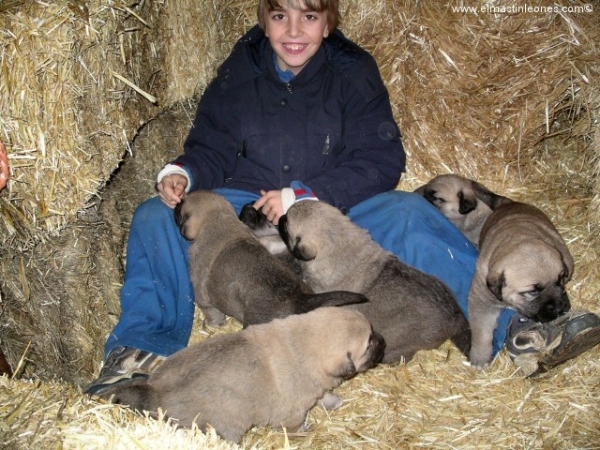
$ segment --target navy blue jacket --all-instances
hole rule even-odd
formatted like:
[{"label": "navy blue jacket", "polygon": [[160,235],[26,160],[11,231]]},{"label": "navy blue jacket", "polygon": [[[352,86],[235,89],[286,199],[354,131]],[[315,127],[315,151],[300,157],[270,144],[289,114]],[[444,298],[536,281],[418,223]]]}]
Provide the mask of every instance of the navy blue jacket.
[{"label": "navy blue jacket", "polygon": [[186,167],[193,180],[191,190],[225,187],[257,192],[288,187],[293,180],[300,180],[314,191],[318,198],[344,210],[376,194],[395,188],[404,169],[405,155],[397,125],[394,120],[388,95],[375,61],[369,53],[347,39],[337,30],[332,33],[301,72],[288,83],[282,82],[275,69],[274,51],[261,29],[256,26],[237,42],[229,56],[205,91],[199,104],[195,120],[184,146],[184,153],[174,161]]}]

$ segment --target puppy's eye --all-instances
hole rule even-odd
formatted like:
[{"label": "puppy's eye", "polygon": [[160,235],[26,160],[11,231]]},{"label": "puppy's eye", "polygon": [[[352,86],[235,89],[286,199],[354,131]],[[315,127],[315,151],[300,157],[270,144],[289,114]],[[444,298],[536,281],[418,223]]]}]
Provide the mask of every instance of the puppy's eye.
[{"label": "puppy's eye", "polygon": [[538,297],[544,288],[537,286],[533,289],[528,291],[521,292],[520,295],[526,299],[528,300],[532,300]]}]

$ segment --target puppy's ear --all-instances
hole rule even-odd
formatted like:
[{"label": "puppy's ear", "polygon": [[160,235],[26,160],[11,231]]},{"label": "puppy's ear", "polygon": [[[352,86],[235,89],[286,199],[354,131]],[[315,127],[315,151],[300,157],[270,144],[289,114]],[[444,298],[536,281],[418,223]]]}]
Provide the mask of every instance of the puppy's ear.
[{"label": "puppy's ear", "polygon": [[503,301],[502,292],[503,289],[506,285],[506,281],[505,277],[504,272],[500,272],[500,273],[496,275],[490,274],[486,281],[488,289],[490,290],[499,301]]},{"label": "puppy's ear", "polygon": [[280,217],[278,227],[280,237],[286,245],[290,253],[297,259],[303,261],[310,261],[316,257],[316,251],[314,250],[304,242],[303,243],[300,235],[294,238],[291,237],[288,231],[288,215],[285,214]]},{"label": "puppy's ear", "polygon": [[420,192],[423,197],[429,202],[435,205],[435,201],[437,200],[436,196],[435,196],[437,192],[436,190],[429,186],[425,185],[423,190]]},{"label": "puppy's ear", "polygon": [[175,221],[181,233],[185,238],[189,240],[193,240],[194,236],[189,236],[189,230],[187,230],[186,223],[190,217],[190,212],[183,212],[183,206],[186,200],[184,199],[176,205],[174,209],[174,215]]},{"label": "puppy's ear", "polygon": [[471,181],[471,185],[476,196],[493,210],[497,209],[501,205],[505,203],[512,202],[509,198],[499,195],[491,191],[486,187],[479,183],[475,181]]},{"label": "puppy's ear", "polygon": [[558,281],[558,285],[564,288],[564,287],[570,279],[572,274],[571,269],[572,271],[571,267],[569,267],[568,263],[563,260],[563,270],[559,275]]},{"label": "puppy's ear", "polygon": [[459,212],[461,215],[465,215],[476,209],[477,205],[477,198],[470,196],[466,196],[462,190],[458,192],[459,204]]},{"label": "puppy's ear", "polygon": [[174,209],[174,215],[175,221],[178,227],[180,227],[185,223],[186,217],[183,217],[182,212],[182,208],[185,201],[185,199],[184,199],[176,205]]},{"label": "puppy's ear", "polygon": [[302,261],[308,261],[312,260],[316,258],[316,250],[310,245],[305,242],[303,242],[301,237],[297,237],[294,245],[291,250],[292,254],[298,259]]},{"label": "puppy's ear", "polygon": [[564,255],[563,253],[562,258],[564,270],[564,279],[563,281],[565,285],[571,278],[573,274],[574,268],[574,262],[572,257],[570,254]]},{"label": "puppy's ear", "polygon": [[420,194],[420,195],[424,195],[424,192],[427,186],[427,184],[423,185],[414,190],[414,192]]}]

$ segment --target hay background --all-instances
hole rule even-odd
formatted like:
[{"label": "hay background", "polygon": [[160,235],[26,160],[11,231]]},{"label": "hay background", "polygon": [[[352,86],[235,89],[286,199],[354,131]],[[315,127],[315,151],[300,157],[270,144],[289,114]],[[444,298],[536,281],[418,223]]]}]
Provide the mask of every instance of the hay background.
[{"label": "hay background", "polygon": [[[0,3],[0,134],[9,154],[12,180],[0,196],[0,345],[18,376],[15,380],[0,378],[0,431],[2,448],[186,448],[231,448],[213,436],[173,430],[117,407],[94,402],[80,395],[79,387],[94,377],[102,356],[102,346],[119,313],[118,293],[122,279],[127,231],[135,205],[152,194],[156,170],[179,151],[192,120],[198,97],[237,37],[255,23],[253,0],[138,2],[66,0],[56,2],[14,1]],[[503,194],[534,203],[549,214],[569,244],[576,261],[576,273],[568,289],[574,306],[600,312],[599,226],[600,212],[600,50],[600,6],[592,13],[457,14],[440,2],[381,0],[350,0],[342,2],[344,32],[371,51],[380,65],[404,139],[409,167],[398,188],[410,190],[439,173],[457,172],[476,179]],[[348,403],[341,411],[326,413],[316,408],[310,416],[313,431],[300,439],[269,430],[253,430],[242,444],[250,448],[600,448],[599,347],[535,380],[523,380],[503,352],[489,371],[477,373],[464,366],[463,359],[449,343],[439,350],[421,353],[408,365],[380,367],[345,384],[338,390]],[[193,340],[214,332],[197,326]],[[491,2],[499,6],[521,5],[518,1]],[[530,5],[552,6],[553,1],[539,0]],[[232,322],[219,333],[238,329]]]}]

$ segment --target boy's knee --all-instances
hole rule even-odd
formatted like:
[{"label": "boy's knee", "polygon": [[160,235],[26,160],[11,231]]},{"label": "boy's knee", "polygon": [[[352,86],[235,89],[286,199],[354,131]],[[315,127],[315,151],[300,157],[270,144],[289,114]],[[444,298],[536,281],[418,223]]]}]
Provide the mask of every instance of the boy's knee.
[{"label": "boy's knee", "polygon": [[425,217],[438,215],[439,211],[420,195],[412,192],[400,191],[388,191],[382,199],[385,203],[388,214],[396,215],[396,217],[410,217],[408,216],[418,217],[422,216]]},{"label": "boy's knee", "polygon": [[174,210],[169,207],[160,200],[160,197],[156,196],[141,203],[137,208],[134,214],[133,221],[140,221],[146,224],[154,222],[155,223],[164,223],[164,221],[174,221]]}]

